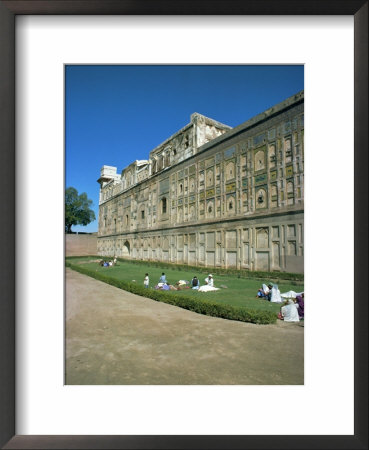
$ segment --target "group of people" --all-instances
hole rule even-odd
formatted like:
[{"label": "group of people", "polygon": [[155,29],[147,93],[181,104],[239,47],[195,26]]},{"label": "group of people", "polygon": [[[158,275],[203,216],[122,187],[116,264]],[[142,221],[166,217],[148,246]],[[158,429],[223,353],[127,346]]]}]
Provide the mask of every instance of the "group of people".
[{"label": "group of people", "polygon": [[[262,298],[274,303],[284,303],[282,304],[278,318],[287,322],[298,322],[304,319],[304,293],[298,293],[291,291],[281,294],[278,288],[278,285],[269,283],[268,285],[264,284],[262,286],[257,293],[257,298]],[[218,290],[219,289],[214,287],[214,279],[212,274],[209,274],[205,279],[205,284],[200,287],[200,281],[197,276],[193,277],[190,283],[184,280],[180,280],[174,285],[170,285],[167,280],[164,271],[154,289],[167,290],[178,290],[191,288],[200,292],[206,292]],[[149,274],[145,273],[144,284],[145,288],[149,288]]]},{"label": "group of people", "polygon": [[[195,290],[200,290],[200,281],[197,276],[194,276],[192,280],[191,281],[191,288]],[[214,280],[212,274],[209,274],[208,277],[205,278],[205,286],[214,287]]]},{"label": "group of people", "polygon": [[200,292],[205,292],[218,290],[219,289],[214,287],[214,279],[212,274],[210,274],[204,279],[205,285],[201,286],[200,285],[200,281],[197,276],[194,276],[192,280],[191,281],[191,288]]},{"label": "group of people", "polygon": [[[155,287],[155,289],[166,290],[170,290],[172,287],[167,281],[165,273],[163,272],[159,279],[159,281]],[[150,274],[146,273],[144,278],[144,282],[143,283],[145,288],[149,288],[150,278],[149,280],[149,275]]]},{"label": "group of people", "polygon": [[155,289],[164,290],[177,290],[174,286],[169,284],[166,278],[166,276],[164,272],[163,272],[159,279],[159,282],[156,284]]},{"label": "group of people", "polygon": [[287,322],[299,322],[300,320],[304,320],[304,292],[298,294],[294,297],[289,298],[284,302],[284,306],[282,306],[278,315],[278,318]]},{"label": "group of people", "polygon": [[[193,277],[190,283],[184,280],[180,280],[173,285],[169,284],[167,280],[164,271],[159,279],[158,283],[155,285],[155,289],[164,290],[178,290],[191,288],[200,292],[205,292],[218,290],[219,289],[214,287],[214,282],[213,275],[209,274],[204,280],[205,284],[202,286],[200,286],[200,281],[197,276]],[[144,279],[144,284],[145,288],[148,288],[150,282],[148,273],[146,273]]]},{"label": "group of people", "polygon": [[[304,320],[304,292],[298,293],[291,291],[281,294],[278,288],[278,285],[269,283],[268,285],[264,284],[262,286],[258,291],[256,297],[265,299],[271,302],[279,303],[283,303],[279,313],[278,318],[287,322],[299,322],[300,320]],[[204,280],[205,284],[200,287],[200,281],[197,276],[193,277],[190,283],[184,280],[180,280],[174,285],[170,285],[167,280],[164,271],[160,277],[155,289],[166,290],[178,290],[191,288],[200,292],[206,292],[220,290],[214,287],[214,279],[212,274],[209,274]],[[115,255],[112,261],[101,260],[99,264],[104,267],[110,267],[117,264],[117,258]],[[143,283],[145,288],[149,288],[150,281],[148,272],[145,275]]]},{"label": "group of people", "polygon": [[99,265],[103,267],[108,267],[115,266],[117,263],[117,258],[115,255],[113,259],[108,261],[106,260],[101,260],[99,261]]},{"label": "group of people", "polygon": [[261,289],[258,290],[257,295],[258,298],[263,298],[269,301],[283,304],[278,315],[278,318],[287,322],[299,322],[300,320],[304,320],[304,292],[298,293],[292,290],[281,294],[276,284],[263,284]]}]

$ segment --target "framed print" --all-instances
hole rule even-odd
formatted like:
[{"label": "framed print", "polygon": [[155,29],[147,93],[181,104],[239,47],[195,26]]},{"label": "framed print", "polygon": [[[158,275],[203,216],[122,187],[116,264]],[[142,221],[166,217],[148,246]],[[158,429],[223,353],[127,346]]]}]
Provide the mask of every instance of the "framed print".
[{"label": "framed print", "polygon": [[[364,1],[320,2],[232,2],[225,4],[178,2],[174,5],[158,1],[153,6],[139,1],[133,5],[120,1],[0,1],[1,101],[1,181],[2,185],[1,246],[4,256],[1,263],[1,368],[0,443],[5,448],[293,448],[367,448],[367,294],[358,289],[366,278],[367,268],[367,120],[368,3]],[[305,384],[301,386],[69,386],[63,382],[63,330],[64,262],[57,252],[64,247],[64,234],[58,231],[63,219],[64,147],[64,66],[70,64],[305,64],[305,122],[311,131],[306,137],[307,201],[309,216],[306,235],[307,290],[313,295],[304,329],[307,333],[305,352]],[[229,85],[229,96],[237,95]]]}]

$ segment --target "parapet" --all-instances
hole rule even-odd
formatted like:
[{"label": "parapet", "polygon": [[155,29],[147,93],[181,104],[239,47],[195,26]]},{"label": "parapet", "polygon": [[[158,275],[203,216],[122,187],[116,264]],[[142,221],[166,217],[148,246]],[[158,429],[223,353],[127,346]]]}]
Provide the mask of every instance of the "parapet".
[{"label": "parapet", "polygon": [[119,176],[116,167],[104,165],[101,170],[99,181],[101,189],[106,187],[107,191],[102,195],[101,200],[105,200],[111,197],[117,190],[117,186],[120,182],[120,189],[125,190],[155,174],[172,166],[196,154],[200,147],[218,137],[231,130],[232,128],[215,120],[196,112],[191,115],[189,123],[152,150],[149,155],[149,160],[136,160],[123,169]]},{"label": "parapet", "polygon": [[121,175],[117,174],[117,167],[104,165],[101,169],[100,173],[100,177],[97,181],[100,183],[101,187],[106,184],[112,180],[119,180]]}]

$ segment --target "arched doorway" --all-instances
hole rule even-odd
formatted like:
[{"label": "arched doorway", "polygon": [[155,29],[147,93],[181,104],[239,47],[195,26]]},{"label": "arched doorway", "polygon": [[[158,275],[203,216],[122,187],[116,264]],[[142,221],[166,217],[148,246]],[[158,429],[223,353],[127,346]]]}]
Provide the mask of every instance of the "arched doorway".
[{"label": "arched doorway", "polygon": [[128,241],[126,241],[123,245],[122,252],[122,256],[125,257],[129,257],[130,255],[130,245]]}]

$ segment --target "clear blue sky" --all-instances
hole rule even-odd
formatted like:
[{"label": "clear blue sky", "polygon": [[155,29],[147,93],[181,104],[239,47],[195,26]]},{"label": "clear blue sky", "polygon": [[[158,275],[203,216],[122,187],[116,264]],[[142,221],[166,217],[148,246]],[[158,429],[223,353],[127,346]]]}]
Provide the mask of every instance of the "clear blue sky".
[{"label": "clear blue sky", "polygon": [[[234,127],[304,88],[304,70],[302,65],[260,66],[200,66],[174,66],[120,65],[116,66],[68,65],[66,69],[65,85],[66,167],[66,187],[73,186],[80,192],[85,192],[92,201],[97,220],[98,210],[99,186],[97,182],[102,165],[116,166],[119,172],[136,159],[147,159],[151,150],[188,123],[194,111]],[[73,231],[97,232],[97,221],[85,227],[79,226],[72,227]]]}]

